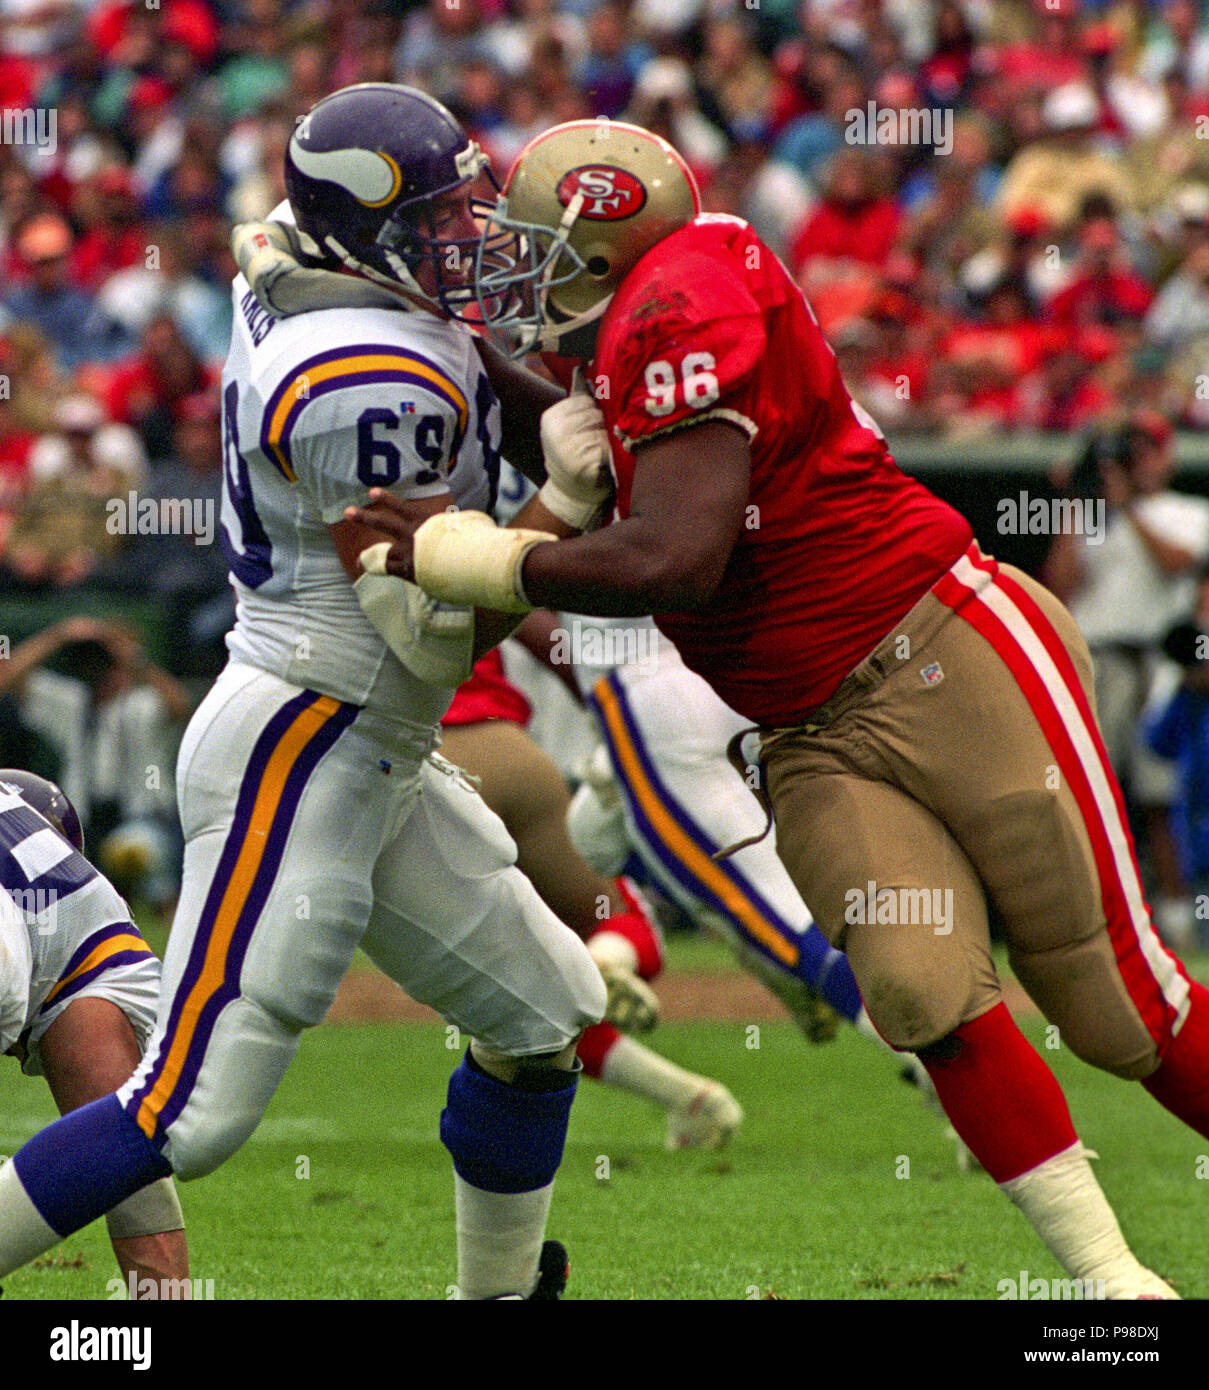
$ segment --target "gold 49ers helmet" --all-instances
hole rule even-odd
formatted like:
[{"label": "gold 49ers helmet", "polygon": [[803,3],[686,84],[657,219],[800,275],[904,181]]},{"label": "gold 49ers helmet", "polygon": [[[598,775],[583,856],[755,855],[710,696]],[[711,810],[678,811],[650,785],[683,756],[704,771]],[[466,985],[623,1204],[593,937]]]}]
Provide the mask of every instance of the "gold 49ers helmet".
[{"label": "gold 49ers helmet", "polygon": [[[514,358],[536,349],[591,357],[596,328],[621,280],[651,246],[688,223],[701,209],[696,181],[683,158],[665,140],[637,126],[600,119],[564,123],[536,137],[518,156],[483,235],[475,271],[476,292],[485,321],[504,350]],[[512,234],[513,255],[505,261],[490,249],[502,244],[502,234]]]}]

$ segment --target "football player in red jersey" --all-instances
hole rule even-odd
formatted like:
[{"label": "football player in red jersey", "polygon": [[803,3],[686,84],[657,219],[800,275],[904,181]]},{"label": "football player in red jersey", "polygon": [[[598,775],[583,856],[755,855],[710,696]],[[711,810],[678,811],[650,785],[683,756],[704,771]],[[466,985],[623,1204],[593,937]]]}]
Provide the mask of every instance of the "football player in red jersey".
[{"label": "football player in red jersey", "polygon": [[[620,615],[653,612],[688,664],[763,730],[763,756],[782,860],[833,944],[847,952],[871,1018],[891,1044],[920,1054],[957,1132],[1073,1277],[1102,1279],[1109,1298],[1176,1296],[1132,1255],[1090,1168],[1057,1081],[1008,1016],[990,953],[987,901],[1000,911],[1014,971],[1061,1038],[1082,1059],[1142,1086],[1201,1135],[1209,1135],[1209,994],[1188,976],[1151,927],[1121,801],[1093,716],[1091,658],[1072,620],[1051,594],[1024,574],[981,553],[964,518],[897,469],[876,426],[853,402],[806,302],[776,258],[740,220],[703,215],[683,158],[648,131],[609,122],[575,122],[539,135],[519,157],[487,234],[512,231],[518,255],[506,268],[482,258],[476,274],[485,320],[514,357],[539,348],[583,360],[592,394],[552,406],[542,423],[561,463],[541,494],[551,520],[544,530],[498,529],[484,516],[461,512],[426,519],[384,498],[354,513],[395,540],[365,556],[446,601],[521,613],[531,606]],[[615,481],[618,520],[591,532]],[[613,478],[601,477],[606,444]]]}]

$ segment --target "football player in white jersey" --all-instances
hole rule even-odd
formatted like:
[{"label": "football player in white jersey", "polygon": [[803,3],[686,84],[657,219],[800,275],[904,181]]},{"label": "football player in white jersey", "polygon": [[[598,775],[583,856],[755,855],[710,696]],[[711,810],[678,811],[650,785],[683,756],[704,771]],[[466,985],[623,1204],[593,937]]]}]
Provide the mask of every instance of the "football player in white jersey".
[{"label": "football player in white jersey", "polygon": [[[62,1114],[109,1094],[135,1071],[154,1024],[160,985],[160,963],[132,922],[129,908],[106,878],[86,860],[80,821],[70,801],[55,784],[20,769],[0,769],[0,954],[0,1053],[16,1057],[27,1076],[43,1075]],[[189,1296],[187,1246],[181,1209],[171,1178],[159,1178],[106,1213],[114,1253],[131,1297],[160,1299]]]},{"label": "football player in white jersey", "polygon": [[[357,556],[380,536],[342,518],[374,486],[432,508],[489,506],[503,437],[512,461],[544,481],[538,418],[562,393],[505,363],[455,320],[469,302],[467,254],[478,242],[470,190],[487,162],[443,106],[413,89],[367,83],[326,97],[302,120],[286,151],[286,185],[299,243],[313,263],[343,268],[359,280],[365,306],[278,319],[261,308],[242,276],[234,282],[235,326],[223,383],[225,476],[222,534],[238,600],[229,664],[195,715],[181,746],[177,782],[186,845],[182,894],[166,958],[158,1020],[141,1068],[116,1094],[73,1113],[30,1141],[0,1173],[0,1275],[19,1265],[157,1176],[200,1177],[225,1161],[255,1129],[306,1028],[320,1022],[358,945],[412,997],[430,1005],[473,1040],[451,1080],[440,1131],[455,1171],[459,1295],[464,1298],[558,1298],[565,1280],[565,1252],[543,1234],[576,1082],[575,1039],[604,1013],[605,987],[583,943],[549,911],[515,865],[512,840],[457,770],[433,757],[438,721],[479,646],[492,646],[517,619],[433,605],[385,576],[361,576]],[[521,521],[574,535],[550,456],[551,478]],[[489,372],[508,386],[502,420]]]}]

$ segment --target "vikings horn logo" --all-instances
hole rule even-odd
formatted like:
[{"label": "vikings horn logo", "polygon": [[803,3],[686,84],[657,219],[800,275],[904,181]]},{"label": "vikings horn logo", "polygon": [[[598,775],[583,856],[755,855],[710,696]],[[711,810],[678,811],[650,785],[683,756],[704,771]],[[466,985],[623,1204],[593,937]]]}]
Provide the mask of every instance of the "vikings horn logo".
[{"label": "vikings horn logo", "polygon": [[641,210],[647,200],[647,193],[643,184],[628,171],[612,166],[600,164],[580,166],[567,172],[558,184],[557,195],[562,206],[568,206],[576,193],[584,193],[585,200],[579,216],[591,220],[620,220],[632,216]]},{"label": "vikings horn logo", "polygon": [[397,196],[402,186],[402,173],[397,163],[389,154],[359,149],[346,149],[321,152],[304,149],[296,138],[292,141],[291,155],[295,166],[306,176],[335,183],[346,190],[362,205],[371,208],[384,207]]}]

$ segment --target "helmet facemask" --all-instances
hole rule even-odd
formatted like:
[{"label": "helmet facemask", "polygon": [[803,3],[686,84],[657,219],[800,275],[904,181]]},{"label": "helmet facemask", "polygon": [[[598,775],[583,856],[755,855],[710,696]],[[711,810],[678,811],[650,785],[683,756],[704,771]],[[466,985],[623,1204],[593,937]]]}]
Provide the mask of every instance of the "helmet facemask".
[{"label": "helmet facemask", "polygon": [[[459,170],[465,169],[465,175],[456,182],[400,205],[381,229],[375,243],[399,283],[453,320],[478,320],[477,299],[471,273],[481,250],[482,236],[443,238],[437,233],[435,202],[442,196],[483,178],[489,183],[490,196],[471,196],[468,207],[473,220],[487,231],[500,189],[486,158],[474,141],[458,159]],[[431,267],[436,297],[422,288],[417,277],[425,266]],[[510,233],[498,235],[491,254],[508,254],[513,238]]]},{"label": "helmet facemask", "polygon": [[[570,200],[556,228],[510,217],[506,193],[498,200],[480,241],[475,263],[474,288],[481,318],[501,350],[514,359],[536,351],[568,351],[567,337],[595,325],[603,315],[612,296],[607,294],[585,312],[575,314],[559,303],[557,291],[577,280],[597,278],[591,261],[586,262],[569,240],[585,201],[584,193],[576,193]],[[607,264],[600,279],[609,273]]]}]

